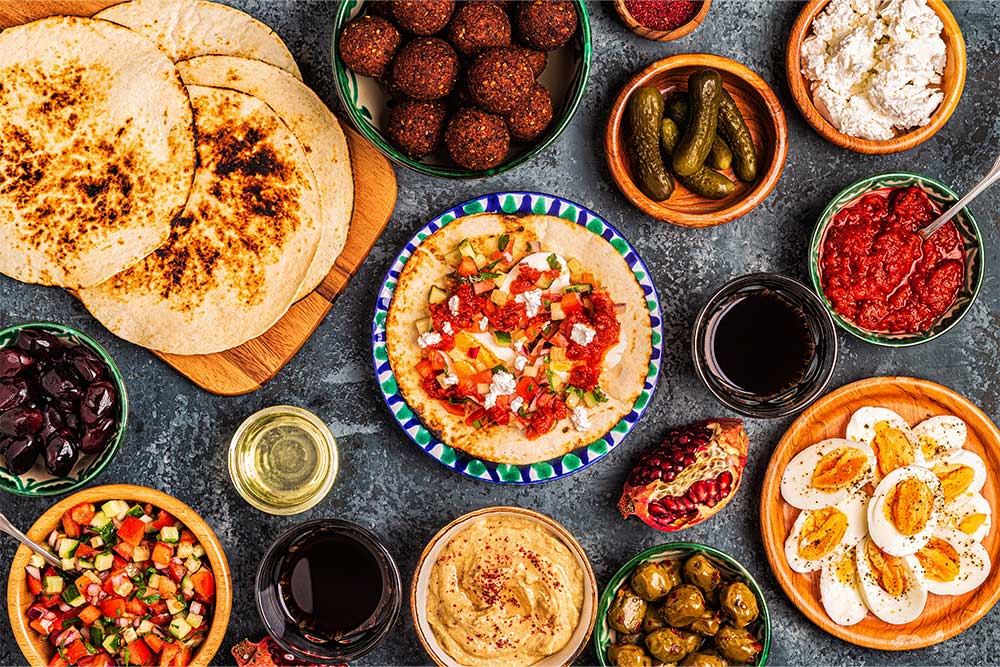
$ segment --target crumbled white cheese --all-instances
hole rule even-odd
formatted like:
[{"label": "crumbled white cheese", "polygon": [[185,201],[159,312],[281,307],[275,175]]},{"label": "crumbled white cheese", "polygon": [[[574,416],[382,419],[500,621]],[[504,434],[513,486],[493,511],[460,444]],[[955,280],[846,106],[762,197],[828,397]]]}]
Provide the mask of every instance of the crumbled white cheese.
[{"label": "crumbled white cheese", "polygon": [[480,318],[479,323],[479,330],[482,331],[486,331],[488,327],[488,320],[485,316]]},{"label": "crumbled white cheese", "polygon": [[570,337],[572,341],[580,345],[585,346],[590,345],[596,334],[595,330],[588,326],[580,323],[575,323],[572,328]]},{"label": "crumbled white cheese", "polygon": [[444,387],[448,387],[453,386],[458,384],[458,377],[453,373],[446,373],[441,379],[441,383]]},{"label": "crumbled white cheese", "polygon": [[538,288],[516,295],[514,301],[525,304],[527,317],[532,318],[536,316],[540,310],[542,298],[542,291]]},{"label": "crumbled white cheese", "polygon": [[444,321],[441,326],[441,330],[446,334],[450,335],[454,333],[453,327],[449,321]]},{"label": "crumbled white cheese", "polygon": [[484,399],[484,407],[488,409],[494,407],[498,396],[512,394],[516,388],[516,381],[511,373],[504,371],[497,371],[493,376],[490,388]]},{"label": "crumbled white cheese", "polygon": [[585,407],[581,405],[577,405],[571,414],[571,420],[575,429],[579,431],[585,431],[591,428],[591,423]]},{"label": "crumbled white cheese", "polygon": [[894,128],[903,130],[926,125],[944,98],[939,86],[947,59],[946,46],[940,35],[944,25],[925,0],[831,0],[824,11],[812,23],[812,34],[802,44],[803,74],[812,81],[812,93],[817,109],[841,131],[852,136],[886,141],[894,136]]},{"label": "crumbled white cheese", "polygon": [[418,337],[418,344],[422,349],[440,343],[443,337],[438,333],[434,331],[429,331],[422,334]]},{"label": "crumbled white cheese", "polygon": [[524,404],[524,398],[518,396],[512,399],[510,404],[510,408],[512,412],[517,413]]},{"label": "crumbled white cheese", "polygon": [[517,372],[522,373],[528,362],[528,358],[520,354],[515,357],[514,363],[514,367]]},{"label": "crumbled white cheese", "polygon": [[449,298],[448,302],[448,306],[451,313],[454,316],[458,314],[460,301],[458,295],[454,295]]}]

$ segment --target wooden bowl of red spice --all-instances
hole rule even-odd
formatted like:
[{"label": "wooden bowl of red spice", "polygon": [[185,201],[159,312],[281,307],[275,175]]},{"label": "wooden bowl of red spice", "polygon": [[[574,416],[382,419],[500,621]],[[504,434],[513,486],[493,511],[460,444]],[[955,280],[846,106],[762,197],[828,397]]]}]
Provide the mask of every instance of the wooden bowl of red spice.
[{"label": "wooden bowl of red spice", "polygon": [[711,0],[614,0],[615,8],[621,20],[634,34],[646,39],[663,42],[675,40],[692,32],[702,23],[710,8]]},{"label": "wooden bowl of red spice", "polygon": [[548,667],[566,667],[581,655],[594,629],[597,613],[598,591],[594,573],[584,550],[564,526],[543,514],[518,507],[490,507],[464,514],[441,529],[429,542],[417,563],[411,588],[411,612],[418,639],[434,663],[442,667],[460,667],[471,664],[541,665]]},{"label": "wooden bowl of red spice", "polygon": [[981,235],[971,212],[966,208],[925,242],[915,233],[960,199],[949,187],[932,178],[904,171],[870,176],[847,187],[832,199],[821,215],[811,238],[809,264],[812,283],[840,328],[863,340],[881,346],[902,347],[925,343],[949,331],[966,315],[979,293],[984,276],[984,251]]},{"label": "wooden bowl of red spice", "polygon": [[[777,183],[783,170],[788,150],[788,131],[784,112],[773,90],[759,75],[740,63],[718,55],[693,53],[673,56],[655,62],[634,76],[622,89],[613,103],[605,133],[605,150],[608,167],[619,189],[638,208],[652,217],[685,227],[709,227],[729,222],[745,215],[765,200]],[[754,144],[757,166],[756,178],[748,183],[737,178],[732,167],[721,172],[735,184],[734,189],[721,199],[708,199],[692,192],[678,181],[671,195],[665,200],[657,201],[650,198],[638,186],[636,161],[627,110],[630,98],[639,88],[656,87],[663,95],[665,103],[669,103],[673,94],[687,91],[689,75],[704,69],[714,69],[719,73],[724,88],[731,95],[747,126]]]}]

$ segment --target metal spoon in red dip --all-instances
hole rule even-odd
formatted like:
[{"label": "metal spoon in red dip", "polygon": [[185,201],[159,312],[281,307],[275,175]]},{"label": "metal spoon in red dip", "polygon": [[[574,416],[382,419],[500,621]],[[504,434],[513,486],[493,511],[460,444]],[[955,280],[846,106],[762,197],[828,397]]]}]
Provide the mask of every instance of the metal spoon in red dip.
[{"label": "metal spoon in red dip", "polygon": [[880,189],[867,194],[837,213],[828,229],[821,249],[820,267],[823,290],[836,312],[859,327],[878,333],[919,333],[927,330],[953,303],[963,283],[965,256],[962,241],[953,222],[948,223],[929,239],[923,240],[917,232],[940,214],[940,210],[922,189],[912,186]]}]

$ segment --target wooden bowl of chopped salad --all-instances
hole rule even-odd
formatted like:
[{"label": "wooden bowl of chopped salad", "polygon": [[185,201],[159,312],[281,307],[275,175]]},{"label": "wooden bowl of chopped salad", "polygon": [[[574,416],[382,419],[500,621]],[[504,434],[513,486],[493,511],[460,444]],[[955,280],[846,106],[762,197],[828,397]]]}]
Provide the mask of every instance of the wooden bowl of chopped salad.
[{"label": "wooden bowl of chopped salad", "polygon": [[63,572],[56,571],[23,545],[15,553],[8,580],[7,593],[9,620],[16,640],[28,664],[57,666],[82,665],[101,667],[130,664],[188,665],[207,666],[216,654],[227,628],[232,605],[232,581],[225,553],[211,527],[186,504],[162,492],[134,485],[109,485],[87,489],[61,500],[44,513],[26,534],[35,541],[46,545],[63,560]]}]

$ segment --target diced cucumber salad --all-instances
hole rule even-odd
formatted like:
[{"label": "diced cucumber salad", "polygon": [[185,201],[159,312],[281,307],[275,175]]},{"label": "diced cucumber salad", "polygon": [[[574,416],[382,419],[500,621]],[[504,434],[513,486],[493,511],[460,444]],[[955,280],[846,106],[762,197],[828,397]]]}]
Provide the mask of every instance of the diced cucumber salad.
[{"label": "diced cucumber salad", "polygon": [[149,505],[110,500],[100,505],[79,503],[63,515],[60,528],[51,533],[47,544],[62,562],[62,572],[50,566],[39,556],[33,555],[26,569],[26,582],[35,599],[27,611],[29,625],[47,639],[53,650],[50,667],[73,665],[107,667],[114,665],[187,665],[207,634],[214,611],[215,580],[203,547],[198,543],[191,531],[167,512]]}]

